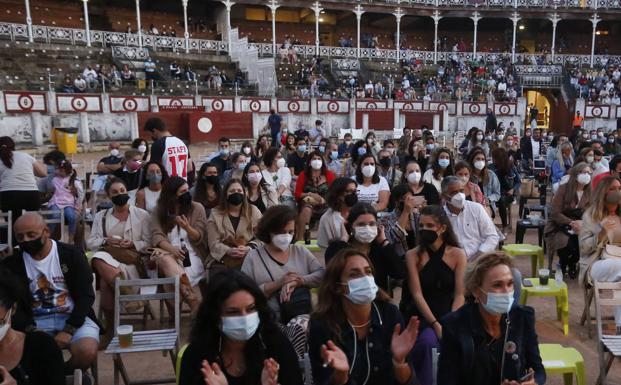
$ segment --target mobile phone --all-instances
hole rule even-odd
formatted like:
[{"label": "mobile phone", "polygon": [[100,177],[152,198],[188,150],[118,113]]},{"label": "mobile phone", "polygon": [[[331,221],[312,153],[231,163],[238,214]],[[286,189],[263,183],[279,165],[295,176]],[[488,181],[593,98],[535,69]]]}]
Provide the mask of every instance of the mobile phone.
[{"label": "mobile phone", "polygon": [[523,286],[526,287],[533,287],[533,283],[529,280],[528,279],[524,279],[523,282]]},{"label": "mobile phone", "polygon": [[518,382],[523,383],[521,382],[526,382],[532,380],[534,377],[534,371],[531,369],[530,371],[518,380]]}]

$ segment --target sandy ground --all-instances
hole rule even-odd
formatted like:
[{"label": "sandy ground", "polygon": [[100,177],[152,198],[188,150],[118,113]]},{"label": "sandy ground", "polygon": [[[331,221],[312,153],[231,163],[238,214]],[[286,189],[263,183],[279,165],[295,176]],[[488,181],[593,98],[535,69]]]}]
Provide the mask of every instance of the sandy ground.
[{"label": "sandy ground", "polygon": [[[595,384],[599,370],[595,327],[593,327],[594,337],[589,340],[586,328],[578,324],[583,310],[583,293],[576,280],[569,280],[568,284],[569,290],[569,335],[564,336],[561,322],[556,320],[556,311],[553,298],[530,298],[527,304],[536,310],[537,322],[536,327],[540,343],[555,343],[575,348],[584,356],[587,380],[587,384]],[[163,356],[161,352],[128,354],[123,356],[128,371],[133,379],[149,379],[161,377],[169,377],[173,375],[173,369],[169,356]],[[98,360],[99,368],[99,383],[105,385],[113,383],[112,361],[111,356],[100,352]],[[73,161],[86,168],[79,171],[82,176],[85,171],[90,171],[91,161],[95,161],[106,155],[105,151],[78,154],[73,157]],[[621,362],[616,362],[611,369],[609,376],[609,384],[621,384]],[[181,342],[186,344],[192,321],[189,314],[183,314],[182,319],[182,328]],[[198,159],[216,148],[212,145],[191,146],[191,150],[194,159]],[[517,257],[516,262],[524,277],[528,277],[530,273],[530,257]],[[527,230],[524,243],[537,244],[537,235],[535,230]],[[563,384],[562,375],[549,375],[547,383],[552,385]],[[157,328],[162,324],[157,320],[149,322],[148,328]],[[514,206],[512,223],[515,223],[517,215],[517,206]],[[516,236],[512,233],[508,237],[508,242],[513,242]],[[159,305],[153,304],[157,318],[159,314]],[[46,150],[38,147],[37,152],[42,155]],[[94,149],[104,150],[105,144]],[[398,289],[396,293],[396,302],[400,295]],[[136,322],[135,326],[139,328],[140,322]]]}]

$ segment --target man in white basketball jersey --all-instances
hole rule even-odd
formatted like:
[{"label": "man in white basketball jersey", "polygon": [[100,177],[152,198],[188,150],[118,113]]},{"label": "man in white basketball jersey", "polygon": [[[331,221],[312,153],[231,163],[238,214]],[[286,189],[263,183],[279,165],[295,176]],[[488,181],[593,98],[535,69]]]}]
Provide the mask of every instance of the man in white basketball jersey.
[{"label": "man in white basketball jersey", "polygon": [[193,165],[190,159],[189,149],[182,140],[172,135],[166,127],[164,122],[159,118],[151,118],[145,122],[144,130],[151,133],[152,140],[154,141],[151,148],[151,160],[162,164],[170,176],[179,176],[187,180],[189,172],[193,172]]}]

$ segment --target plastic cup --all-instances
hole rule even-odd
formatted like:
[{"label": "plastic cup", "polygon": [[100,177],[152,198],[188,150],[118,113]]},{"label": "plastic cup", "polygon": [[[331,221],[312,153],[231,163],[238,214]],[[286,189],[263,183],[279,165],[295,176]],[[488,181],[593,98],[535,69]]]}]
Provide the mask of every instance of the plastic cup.
[{"label": "plastic cup", "polygon": [[539,269],[538,274],[539,272],[539,278],[540,284],[544,286],[548,284],[550,272],[549,269],[542,268],[544,269]]},{"label": "plastic cup", "polygon": [[132,346],[133,342],[133,326],[131,325],[121,325],[117,328],[117,332],[119,340],[119,346],[122,348],[128,348]]}]

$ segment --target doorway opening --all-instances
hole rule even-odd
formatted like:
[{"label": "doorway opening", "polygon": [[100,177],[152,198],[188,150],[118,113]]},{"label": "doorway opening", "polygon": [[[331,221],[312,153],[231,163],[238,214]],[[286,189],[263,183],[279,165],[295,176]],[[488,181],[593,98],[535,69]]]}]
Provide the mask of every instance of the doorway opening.
[{"label": "doorway opening", "polygon": [[546,129],[550,128],[550,119],[552,107],[547,95],[534,90],[527,90],[525,94],[527,102],[526,120],[525,125],[527,127],[532,127],[532,119],[536,119],[537,127]]}]

